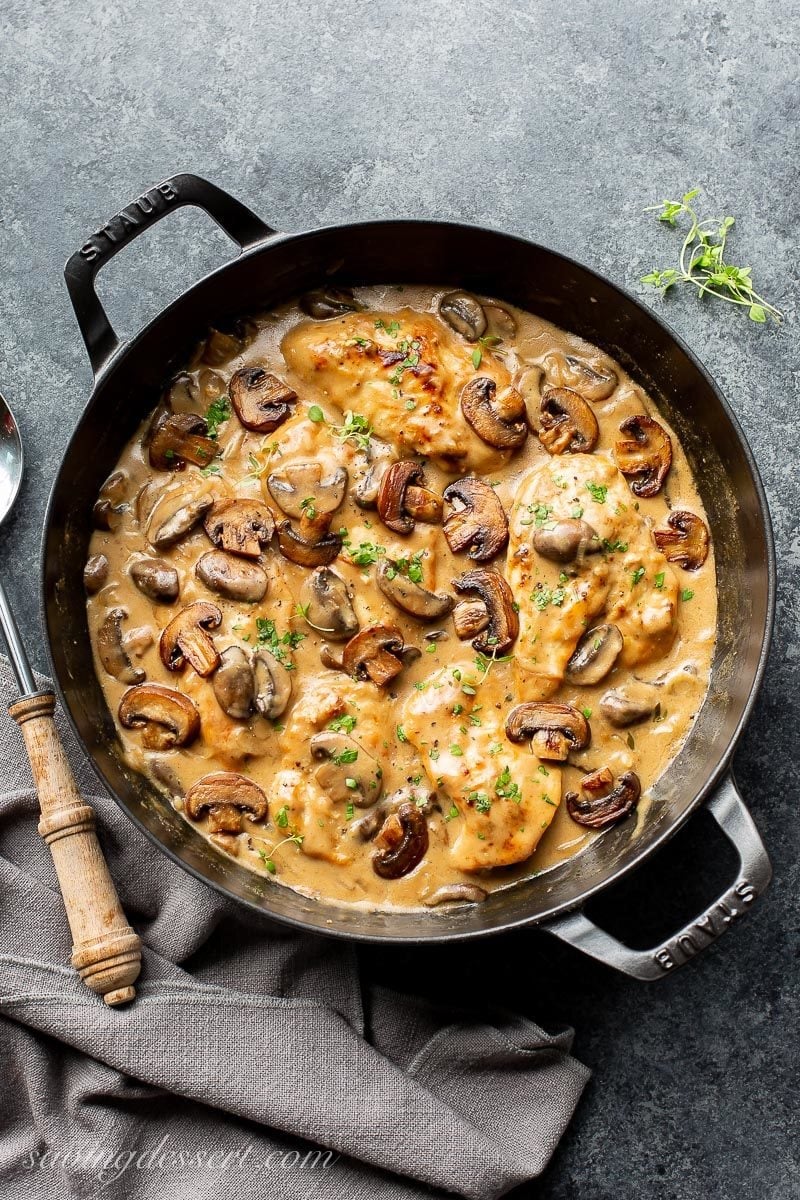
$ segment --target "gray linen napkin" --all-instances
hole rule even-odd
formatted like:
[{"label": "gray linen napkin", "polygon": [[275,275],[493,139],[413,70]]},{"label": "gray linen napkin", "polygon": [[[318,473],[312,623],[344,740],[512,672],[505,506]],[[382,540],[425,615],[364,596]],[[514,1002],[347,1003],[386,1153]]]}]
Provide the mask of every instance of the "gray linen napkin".
[{"label": "gray linen napkin", "polygon": [[361,977],[355,951],[343,943],[290,931],[227,901],[162,856],[106,796],[62,720],[59,724],[80,788],[97,810],[100,838],[128,916],[146,943],[137,1001],[114,1011],[87,990],[69,966],[70,940],[49,852],[36,833],[37,807],[18,731],[4,710],[14,694],[8,666],[0,662],[0,1179],[0,1193],[7,1200],[42,1196],[146,1198],[364,1198],[380,1195],[395,1200],[454,1193],[477,1200],[491,1200],[542,1172],[573,1112],[590,1073],[570,1055],[572,1031],[550,1036],[532,1022],[503,1013],[439,1012],[420,999],[373,987]]}]

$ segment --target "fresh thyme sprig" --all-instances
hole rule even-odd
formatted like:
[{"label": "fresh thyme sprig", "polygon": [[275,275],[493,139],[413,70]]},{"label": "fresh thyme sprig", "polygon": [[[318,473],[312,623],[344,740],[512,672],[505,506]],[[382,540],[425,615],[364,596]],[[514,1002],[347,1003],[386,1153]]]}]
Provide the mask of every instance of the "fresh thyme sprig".
[{"label": "fresh thyme sprig", "polygon": [[686,192],[680,201],[666,200],[647,208],[645,212],[657,212],[659,221],[676,228],[679,217],[687,217],[689,224],[680,252],[678,269],[654,270],[641,278],[641,282],[659,289],[663,295],[677,283],[693,285],[701,296],[710,295],[729,303],[746,307],[751,320],[762,325],[770,316],[778,324],[781,319],[781,312],[756,293],[753,287],[750,267],[738,267],[724,261],[727,236],[735,222],[733,217],[700,219],[692,203],[701,192],[696,188]]}]

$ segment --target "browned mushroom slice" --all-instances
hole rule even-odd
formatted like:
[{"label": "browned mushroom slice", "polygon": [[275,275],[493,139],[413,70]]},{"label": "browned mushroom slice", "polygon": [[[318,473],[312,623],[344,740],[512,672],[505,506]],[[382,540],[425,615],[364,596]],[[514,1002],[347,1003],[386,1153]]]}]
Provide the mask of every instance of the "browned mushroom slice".
[{"label": "browned mushroom slice", "polygon": [[399,657],[404,649],[404,643],[401,631],[394,626],[372,625],[361,631],[345,645],[342,660],[343,671],[355,678],[362,680],[370,679],[379,686],[384,686],[402,671],[403,663]]},{"label": "browned mushroom slice", "polygon": [[242,831],[242,819],[245,814],[253,821],[262,821],[266,818],[268,810],[267,798],[262,790],[253,780],[235,772],[215,772],[201,778],[187,791],[184,802],[184,810],[187,816],[196,821],[208,816],[208,828],[211,833],[236,834]]},{"label": "browned mushroom slice", "polygon": [[478,562],[488,561],[505,547],[509,534],[507,517],[500,501],[492,488],[485,482],[474,477],[466,477],[449,485],[442,496],[449,509],[443,527],[443,532],[451,550],[456,553],[466,549],[470,558]]},{"label": "browned mushroom slice", "polygon": [[123,695],[118,712],[120,722],[125,728],[142,730],[142,742],[145,748],[153,750],[165,750],[190,744],[197,736],[200,730],[200,716],[193,702],[179,691],[157,683],[144,683],[131,688]]},{"label": "browned mushroom slice", "polygon": [[443,296],[439,303],[439,313],[449,326],[470,342],[474,342],[485,333],[487,326],[486,314],[480,302],[470,293],[463,291],[453,291]]},{"label": "browned mushroom slice", "polygon": [[215,604],[204,602],[196,602],[189,605],[174,617],[162,632],[160,640],[160,656],[164,666],[173,671],[181,671],[188,662],[198,674],[205,677],[212,674],[219,664],[220,657],[207,630],[216,628],[221,624],[222,614]]},{"label": "browned mushroom slice", "polygon": [[505,578],[497,570],[484,568],[468,571],[453,581],[453,587],[460,594],[476,594],[485,606],[488,617],[486,628],[472,641],[473,647],[481,653],[491,656],[505,655],[514,643],[519,633],[519,620],[514,604],[513,594]]},{"label": "browned mushroom slice", "polygon": [[301,591],[301,605],[304,618],[311,628],[335,641],[347,641],[359,631],[359,622],[353,606],[350,590],[345,580],[329,567],[323,566],[315,570],[309,578],[304,581]]},{"label": "browned mushroom slice", "polygon": [[353,474],[356,482],[351,494],[353,499],[358,506],[365,509],[375,509],[381,482],[384,475],[394,458],[394,451],[392,447],[373,436],[370,440],[368,446],[359,450],[356,456]]},{"label": "browned mushroom slice", "polygon": [[268,589],[268,576],[261,566],[235,555],[231,555],[224,551],[211,551],[204,554],[196,564],[195,571],[198,578],[212,591],[229,599],[246,603],[256,603],[264,598]]},{"label": "browned mushroom slice", "polygon": [[624,684],[605,693],[600,700],[599,708],[604,717],[616,728],[623,728],[647,719],[652,715],[658,702],[658,694],[655,685],[635,682],[630,684]]},{"label": "browned mushroom slice", "polygon": [[671,512],[667,522],[668,530],[655,530],[653,536],[658,547],[665,555],[668,561],[673,562],[688,570],[697,570],[706,560],[709,549],[709,534],[706,525],[695,513],[679,510]]},{"label": "browned mushroom slice", "polygon": [[112,473],[102,486],[92,510],[93,522],[96,528],[111,531],[117,528],[122,515],[129,507],[125,502],[127,479],[126,475],[121,471],[117,470]]},{"label": "browned mushroom slice", "polygon": [[451,611],[455,602],[453,597],[448,593],[436,593],[413,581],[401,572],[394,561],[383,559],[375,567],[375,579],[379,589],[394,605],[409,615],[421,621],[429,621],[439,619]]},{"label": "browned mushroom slice", "polygon": [[598,367],[574,355],[553,351],[546,356],[543,362],[543,370],[548,381],[552,386],[567,387],[579,392],[584,398],[592,402],[599,402],[608,398],[617,386],[618,378],[613,369],[604,363]]},{"label": "browned mushroom slice", "polygon": [[137,588],[150,599],[156,602],[171,603],[177,599],[179,592],[179,579],[177,570],[161,559],[144,558],[133,563],[129,569],[130,576]]},{"label": "browned mushroom slice", "polygon": [[322,320],[342,315],[349,312],[359,310],[361,306],[349,289],[329,286],[313,290],[305,294],[300,301],[300,307],[303,312],[315,319]]},{"label": "browned mushroom slice", "polygon": [[478,376],[466,384],[462,390],[460,400],[462,414],[475,433],[488,445],[501,450],[511,450],[519,448],[526,440],[528,429],[524,399],[515,388],[508,386],[498,393],[495,381],[485,376]]},{"label": "browned mushroom slice", "polygon": [[468,903],[472,904],[485,902],[488,897],[488,892],[476,884],[456,882],[442,886],[422,901],[428,907],[435,907],[442,904]]},{"label": "browned mushroom slice", "polygon": [[[416,494],[435,496],[423,487],[424,473],[420,464],[409,459],[391,464],[383,473],[377,497],[377,508],[379,516],[385,525],[394,532],[400,534],[410,534],[415,526],[415,516],[411,511],[409,505],[409,493],[413,486]],[[414,504],[419,509],[421,504]]]},{"label": "browned mushroom slice", "polygon": [[576,392],[567,387],[546,390],[541,401],[537,434],[542,445],[553,455],[568,453],[590,453],[598,442],[599,428],[595,415],[585,400]]},{"label": "browned mushroom slice", "polygon": [[210,328],[203,351],[202,361],[212,366],[220,366],[241,353],[248,343],[252,341],[255,330],[252,324],[239,318],[219,326]]},{"label": "browned mushroom slice", "polygon": [[458,603],[453,610],[453,623],[457,637],[461,640],[470,640],[486,629],[489,623],[489,615],[486,606],[482,600],[465,600]]},{"label": "browned mushroom slice", "polygon": [[215,696],[222,710],[232,719],[243,720],[250,716],[255,702],[255,682],[253,670],[247,654],[241,647],[232,646],[225,649],[220,656],[220,664],[213,677],[212,684]]},{"label": "browned mushroom slice", "polygon": [[383,879],[396,879],[408,874],[420,863],[428,849],[429,841],[428,825],[425,815],[415,804],[405,803],[387,817],[375,838],[375,844],[379,849],[372,859],[373,871]]},{"label": "browned mushroom slice", "polygon": [[530,739],[533,751],[540,759],[551,761],[566,761],[571,751],[584,749],[589,745],[591,738],[590,726],[585,716],[573,706],[557,703],[543,703],[528,702],[517,705],[509,714],[506,721],[506,736],[513,742],[517,743]]},{"label": "browned mushroom slice", "polygon": [[[488,327],[490,331],[490,339],[511,340],[517,335],[517,323],[512,313],[506,308],[500,305],[492,303],[484,303],[482,306],[487,319]],[[493,344],[490,340],[489,345]]]},{"label": "browned mushroom slice", "polygon": [[97,593],[107,582],[109,570],[109,563],[107,557],[101,553],[90,557],[85,564],[83,575],[85,588],[88,594],[92,595]]},{"label": "browned mushroom slice", "polygon": [[239,498],[216,501],[204,520],[204,527],[208,536],[214,545],[227,552],[251,558],[258,558],[271,539],[275,529],[274,519],[269,509],[259,501]]},{"label": "browned mushroom slice", "polygon": [[273,500],[285,514],[300,521],[299,534],[305,541],[314,541],[321,537],[329,528],[333,514],[341,505],[346,494],[348,475],[346,468],[337,465],[327,471],[325,462],[312,460],[291,462],[282,465],[270,474],[267,480],[267,486]]},{"label": "browned mushroom slice", "polygon": [[316,540],[308,540],[292,527],[288,520],[279,524],[277,530],[278,546],[282,555],[295,564],[306,567],[315,567],[329,564],[337,557],[341,550],[343,543],[341,535],[331,532]]},{"label": "browned mushroom slice", "polygon": [[155,527],[152,531],[148,530],[148,539],[153,547],[160,550],[168,549],[187,536],[199,523],[213,506],[213,497],[204,495],[181,505],[165,519],[151,522]]},{"label": "browned mushroom slice", "polygon": [[670,437],[660,424],[648,416],[637,414],[620,423],[620,432],[630,434],[630,439],[615,442],[615,457],[618,468],[628,478],[629,486],[634,494],[643,498],[655,496],[660,490],[669,471],[672,460],[672,447]]},{"label": "browned mushroom slice", "polygon": [[320,660],[323,666],[331,670],[343,671],[343,647],[334,648],[323,642],[320,647]]},{"label": "browned mushroom slice", "polygon": [[149,434],[149,458],[151,466],[158,470],[180,469],[188,462],[201,467],[207,467],[219,453],[217,442],[207,436],[206,422],[201,416],[191,413],[171,413],[165,409],[161,409]]},{"label": "browned mushroom slice", "polygon": [[97,649],[102,665],[108,674],[124,683],[133,684],[139,683],[145,679],[145,671],[133,665],[123,644],[122,623],[128,614],[124,608],[114,608],[109,611],[97,633]]},{"label": "browned mushroom slice", "polygon": [[255,682],[255,707],[260,714],[270,720],[276,719],[282,715],[291,699],[292,689],[292,679],[288,670],[267,647],[262,647],[253,654],[253,670]]},{"label": "browned mushroom slice", "polygon": [[265,371],[261,366],[242,368],[230,379],[229,392],[233,407],[240,422],[246,429],[261,433],[269,433],[281,425],[291,414],[293,404],[297,398],[296,392],[278,377]]},{"label": "browned mushroom slice", "polygon": [[581,783],[582,797],[571,791],[566,793],[565,798],[568,813],[575,822],[588,828],[603,829],[627,817],[637,806],[641,793],[640,779],[633,771],[620,774],[615,787],[611,787],[614,778],[606,767],[584,777]]},{"label": "browned mushroom slice", "polygon": [[582,637],[566,666],[565,677],[570,683],[586,686],[596,684],[606,677],[613,668],[623,648],[623,637],[617,626],[612,624],[601,624],[587,631]]},{"label": "browned mushroom slice", "polygon": [[315,779],[334,801],[351,803],[358,807],[368,807],[375,803],[381,795],[383,773],[379,764],[361,745],[345,734],[326,730],[312,736],[310,743],[312,757],[323,764],[315,771]]},{"label": "browned mushroom slice", "polygon": [[585,554],[597,552],[602,548],[602,543],[596,531],[582,519],[568,518],[535,529],[532,538],[533,547],[540,555],[548,560],[564,564],[582,559]]}]

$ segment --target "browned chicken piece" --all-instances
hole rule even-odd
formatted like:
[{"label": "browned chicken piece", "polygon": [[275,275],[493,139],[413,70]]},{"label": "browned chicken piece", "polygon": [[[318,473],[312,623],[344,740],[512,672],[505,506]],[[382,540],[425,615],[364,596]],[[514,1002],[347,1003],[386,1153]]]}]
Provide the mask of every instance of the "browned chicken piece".
[{"label": "browned chicken piece", "polygon": [[561,770],[548,762],[545,775],[528,745],[515,745],[506,738],[504,726],[507,705],[499,703],[506,689],[495,676],[480,683],[473,659],[464,659],[432,675],[424,690],[412,692],[404,704],[402,715],[404,734],[419,752],[432,786],[442,799],[451,865],[468,872],[520,863],[530,857],[555,814],[561,799]]},{"label": "browned chicken piece", "polygon": [[353,312],[333,320],[304,322],[290,329],[281,343],[284,358],[297,380],[314,388],[314,396],[344,412],[353,411],[365,417],[380,438],[395,445],[401,454],[418,452],[451,472],[488,471],[500,467],[510,456],[484,443],[464,419],[459,402],[463,386],[480,375],[493,380],[499,392],[512,382],[507,368],[487,349],[481,350],[479,369],[472,362],[476,347],[460,338],[435,316],[405,308],[393,313]]},{"label": "browned chicken piece", "polygon": [[[583,633],[599,622],[616,625],[624,639],[618,665],[631,668],[666,654],[677,632],[678,585],[674,572],[653,542],[650,528],[634,506],[636,502],[619,470],[604,455],[574,455],[546,460],[521,478],[511,510],[507,576],[519,607],[520,631],[514,655],[519,693],[527,699],[544,699],[552,695],[564,678],[566,667]],[[570,555],[568,531],[560,522],[588,526],[574,556]],[[563,537],[561,561],[554,560],[558,542]]]}]

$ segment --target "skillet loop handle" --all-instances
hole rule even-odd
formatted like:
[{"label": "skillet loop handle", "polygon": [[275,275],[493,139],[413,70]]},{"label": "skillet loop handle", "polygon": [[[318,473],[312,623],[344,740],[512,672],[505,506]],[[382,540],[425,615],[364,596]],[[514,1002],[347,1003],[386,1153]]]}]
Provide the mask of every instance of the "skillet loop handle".
[{"label": "skillet loop handle", "polygon": [[636,979],[647,981],[662,979],[694,957],[729,929],[734,922],[745,913],[768,886],[772,873],[770,861],[756,826],[738,791],[733,776],[728,775],[706,806],[738,852],[740,863],[736,879],[704,912],[659,946],[646,950],[635,950],[623,944],[591,921],[582,910],[578,910],[544,924],[543,929],[595,959]]},{"label": "skillet loop handle", "polygon": [[269,238],[276,232],[239,201],[215,185],[196,175],[183,173],[171,177],[148,190],[113,216],[86,241],[68,260],[65,269],[65,281],[95,376],[99,376],[120,346],[120,342],[95,291],[94,281],[99,269],[121,249],[170,212],[186,205],[196,206],[204,210],[239,247],[240,253]]}]

